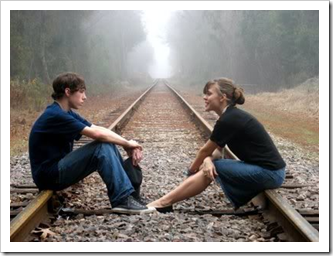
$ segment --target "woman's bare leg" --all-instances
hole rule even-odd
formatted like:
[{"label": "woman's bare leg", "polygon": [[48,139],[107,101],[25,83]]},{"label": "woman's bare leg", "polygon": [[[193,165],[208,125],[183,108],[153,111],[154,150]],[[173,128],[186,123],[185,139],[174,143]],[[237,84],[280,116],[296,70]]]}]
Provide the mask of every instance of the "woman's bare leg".
[{"label": "woman's bare leg", "polygon": [[206,189],[211,182],[212,182],[209,178],[205,177],[202,171],[199,171],[199,172],[194,175],[193,175],[186,179],[186,180],[173,190],[159,199],[147,205],[147,206],[158,207],[163,207],[168,206],[175,203],[191,197],[199,194]]}]

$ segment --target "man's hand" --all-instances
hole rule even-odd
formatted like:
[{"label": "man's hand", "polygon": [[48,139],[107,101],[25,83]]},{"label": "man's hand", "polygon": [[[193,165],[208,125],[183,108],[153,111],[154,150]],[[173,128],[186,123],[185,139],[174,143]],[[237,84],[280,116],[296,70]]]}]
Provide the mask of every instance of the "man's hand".
[{"label": "man's hand", "polygon": [[81,134],[86,135],[86,136],[94,139],[95,140],[112,143],[123,146],[124,149],[130,157],[132,156],[133,165],[137,165],[142,159],[142,146],[137,142],[133,140],[129,140],[129,141],[125,139],[116,133],[110,130],[99,126],[93,125],[90,127],[86,127],[82,130]]},{"label": "man's hand", "polygon": [[130,140],[128,141],[126,146],[124,146],[125,151],[132,149],[132,150],[136,148],[140,148],[138,149],[142,150],[142,146],[137,142],[134,140]]},{"label": "man's hand", "polygon": [[143,157],[142,150],[138,149],[140,148],[134,148],[136,149],[132,150],[131,154],[132,158],[132,164],[135,166],[137,166],[142,159]]},{"label": "man's hand", "polygon": [[135,166],[137,166],[142,159],[143,157],[142,151],[142,147],[140,144],[133,140],[131,140],[130,139],[129,144],[126,148],[125,146],[124,149],[127,153],[129,157],[132,157],[132,164]]}]

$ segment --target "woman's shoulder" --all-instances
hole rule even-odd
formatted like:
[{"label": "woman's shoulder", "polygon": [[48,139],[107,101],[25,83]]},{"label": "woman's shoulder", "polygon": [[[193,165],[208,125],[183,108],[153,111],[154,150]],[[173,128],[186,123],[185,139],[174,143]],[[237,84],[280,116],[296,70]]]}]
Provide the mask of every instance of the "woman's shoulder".
[{"label": "woman's shoulder", "polygon": [[240,109],[234,106],[229,106],[231,107],[228,107],[223,115],[221,115],[221,119],[226,119],[243,118],[254,118],[251,114],[246,111],[242,109]]},{"label": "woman's shoulder", "polygon": [[239,108],[230,106],[226,109],[225,113],[222,114],[218,120],[218,123],[222,125],[242,126],[244,125],[251,120],[255,119],[251,114]]}]

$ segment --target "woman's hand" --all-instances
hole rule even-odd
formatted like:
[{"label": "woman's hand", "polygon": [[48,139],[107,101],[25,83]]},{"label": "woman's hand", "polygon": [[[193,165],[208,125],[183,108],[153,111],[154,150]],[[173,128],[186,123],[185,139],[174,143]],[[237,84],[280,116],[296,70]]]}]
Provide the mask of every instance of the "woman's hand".
[{"label": "woman's hand", "polygon": [[218,175],[216,171],[215,166],[212,161],[210,157],[207,157],[203,162],[203,164],[201,165],[199,170],[202,171],[203,171],[205,177],[206,177],[213,181]]},{"label": "woman's hand", "polygon": [[208,140],[204,146],[199,150],[196,157],[192,163],[189,169],[193,172],[194,172],[198,171],[203,162],[206,158],[211,156],[214,151],[217,147],[218,145],[214,142],[210,140]]}]

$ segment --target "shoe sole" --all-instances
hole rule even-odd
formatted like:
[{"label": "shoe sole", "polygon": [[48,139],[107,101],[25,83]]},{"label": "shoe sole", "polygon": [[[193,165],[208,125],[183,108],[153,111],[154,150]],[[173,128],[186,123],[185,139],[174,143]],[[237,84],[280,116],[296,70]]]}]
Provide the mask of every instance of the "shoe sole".
[{"label": "shoe sole", "polygon": [[174,211],[173,208],[173,207],[171,204],[170,206],[162,207],[156,207],[155,209],[160,213],[169,213]]},{"label": "shoe sole", "polygon": [[111,209],[112,213],[125,214],[146,214],[154,212],[156,212],[156,209],[153,207],[148,207],[148,209],[142,210],[137,210],[122,208],[116,208],[118,207]]}]

